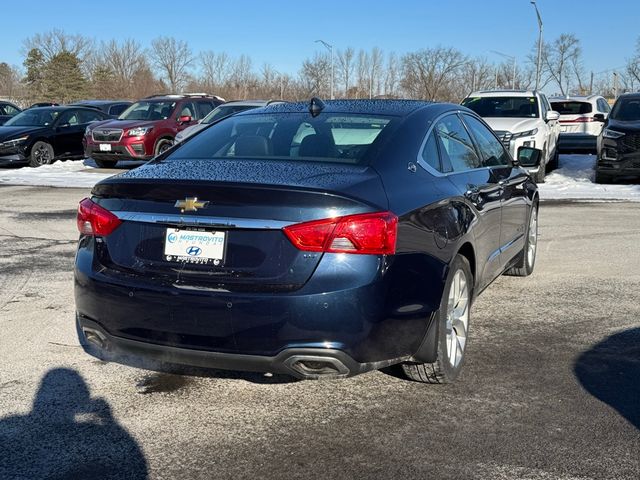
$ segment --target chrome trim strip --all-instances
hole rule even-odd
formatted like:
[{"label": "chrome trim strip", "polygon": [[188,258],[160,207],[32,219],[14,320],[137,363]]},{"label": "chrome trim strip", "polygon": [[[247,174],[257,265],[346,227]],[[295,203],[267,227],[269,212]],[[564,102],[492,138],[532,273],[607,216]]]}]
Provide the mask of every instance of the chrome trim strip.
[{"label": "chrome trim strip", "polygon": [[211,226],[229,228],[252,229],[268,229],[279,230],[296,222],[288,222],[269,219],[258,219],[219,217],[174,214],[146,213],[142,212],[112,211],[120,220],[145,223],[156,223],[176,225],[195,226]]}]

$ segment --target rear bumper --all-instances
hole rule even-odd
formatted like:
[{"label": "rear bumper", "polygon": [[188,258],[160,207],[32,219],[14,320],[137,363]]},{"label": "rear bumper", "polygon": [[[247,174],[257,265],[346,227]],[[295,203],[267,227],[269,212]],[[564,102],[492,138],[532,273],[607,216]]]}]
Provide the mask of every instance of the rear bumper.
[{"label": "rear bumper", "polygon": [[[314,373],[292,373],[291,358],[301,351],[306,355],[335,358],[348,368],[338,376],[346,376],[409,359],[419,350],[428,327],[432,312],[438,309],[442,288],[435,279],[442,278],[441,264],[427,262],[423,280],[406,273],[407,265],[419,265],[421,260],[414,258],[399,259],[387,265],[380,256],[354,255],[346,261],[338,254],[326,255],[303,287],[291,292],[232,292],[222,289],[186,289],[171,285],[152,285],[146,278],[112,275],[96,263],[89,248],[81,246],[76,257],[75,282],[76,309],[83,324],[100,331],[117,349],[174,363],[241,370],[252,370],[287,373],[307,378]],[[416,280],[422,285],[432,284],[433,288],[416,290]]]},{"label": "rear bumper", "polygon": [[572,133],[561,133],[559,139],[558,147],[560,151],[574,151],[578,150],[591,151],[596,150],[597,146],[597,136],[595,135]]},{"label": "rear bumper", "polygon": [[122,355],[148,358],[163,363],[188,365],[197,367],[258,372],[266,372],[290,375],[301,379],[342,378],[381,368],[405,360],[401,358],[381,362],[359,363],[341,350],[317,348],[290,348],[283,350],[274,356],[266,356],[213,352],[167,346],[132,340],[111,335],[95,322],[78,315],[77,324],[81,343],[90,343],[95,348],[99,348],[103,353],[116,358]]}]

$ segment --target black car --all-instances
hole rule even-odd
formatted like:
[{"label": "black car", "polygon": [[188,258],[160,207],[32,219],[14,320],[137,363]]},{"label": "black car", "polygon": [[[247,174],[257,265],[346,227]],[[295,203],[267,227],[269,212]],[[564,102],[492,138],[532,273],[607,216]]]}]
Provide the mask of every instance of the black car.
[{"label": "black car", "polygon": [[21,112],[21,109],[15,105],[9,102],[4,101],[0,101],[0,125],[4,124],[8,120],[14,116]]},{"label": "black car", "polygon": [[54,106],[58,106],[61,104],[54,102],[36,102],[28,107],[30,110],[30,108],[47,107]]},{"label": "black car", "polygon": [[[410,379],[442,383],[456,378],[465,358],[471,303],[500,274],[529,275],[534,268],[537,241],[538,195],[536,184],[477,115],[461,105],[392,100],[312,102],[281,104],[239,113],[218,122],[139,168],[98,183],[79,207],[77,221],[80,234],[75,266],[75,296],[79,339],[89,353],[126,362],[119,352],[152,357],[168,362],[233,369],[286,373],[301,378],[343,377],[400,363]],[[541,151],[523,147],[520,152],[522,166],[539,164]]]},{"label": "black car", "polygon": [[26,164],[35,167],[51,163],[56,160],[63,159],[84,158],[84,151],[82,142],[86,128],[90,123],[111,118],[99,110],[83,107],[59,106],[57,107],[36,107],[25,110],[7,121],[0,129],[0,165]]},{"label": "black car", "polygon": [[132,102],[124,100],[84,100],[75,102],[69,105],[76,106],[83,106],[97,109],[107,114],[112,118],[116,118],[130,106],[132,105]]},{"label": "black car", "polygon": [[640,178],[640,93],[623,94],[617,99],[606,121],[597,141],[597,148],[598,152],[595,179],[597,183],[608,183],[617,178]]}]

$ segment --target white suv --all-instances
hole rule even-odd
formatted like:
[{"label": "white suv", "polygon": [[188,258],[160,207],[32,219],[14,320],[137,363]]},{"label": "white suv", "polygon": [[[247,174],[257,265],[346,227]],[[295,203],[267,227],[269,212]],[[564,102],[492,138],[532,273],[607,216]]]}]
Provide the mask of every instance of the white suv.
[{"label": "white suv", "polygon": [[563,151],[580,151],[584,150],[595,152],[597,147],[597,139],[611,110],[610,106],[604,97],[596,95],[583,96],[560,97],[549,99],[552,108],[560,114],[560,130],[559,149]]},{"label": "white suv", "polygon": [[536,91],[510,90],[496,90],[474,92],[464,99],[462,104],[479,114],[493,130],[511,154],[513,158],[517,158],[519,147],[529,147],[538,149],[542,151],[541,166],[528,170],[538,183],[543,183],[546,171],[557,167],[558,157],[558,140],[560,132],[559,120],[560,116],[557,112],[553,111],[545,95]]}]

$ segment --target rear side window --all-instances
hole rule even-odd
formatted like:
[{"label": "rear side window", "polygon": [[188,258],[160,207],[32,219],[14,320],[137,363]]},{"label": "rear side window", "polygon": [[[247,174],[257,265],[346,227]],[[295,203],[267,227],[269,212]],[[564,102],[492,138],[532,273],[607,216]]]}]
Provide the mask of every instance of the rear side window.
[{"label": "rear side window", "polygon": [[580,115],[587,114],[592,112],[592,107],[591,103],[587,102],[573,101],[564,101],[560,102],[554,101],[552,105],[553,110],[556,111],[562,115]]},{"label": "rear side window", "polygon": [[85,110],[81,110],[79,113],[80,123],[84,124],[102,120],[105,119],[105,115],[98,111]]},{"label": "rear side window", "polygon": [[469,115],[464,115],[463,117],[466,124],[477,142],[481,156],[482,166],[486,167],[501,166],[507,166],[511,165],[509,157],[503,146],[488,129],[487,127],[475,118]]},{"label": "rear side window", "polygon": [[114,105],[109,108],[109,115],[117,116],[119,115],[126,110],[129,105],[127,104],[116,104],[118,105]]},{"label": "rear side window", "polygon": [[478,168],[482,165],[476,152],[472,141],[463,124],[457,115],[453,114],[447,116],[438,122],[434,128],[440,148],[441,159],[442,163],[442,171],[446,172],[450,171],[457,172]]},{"label": "rear side window", "polygon": [[604,113],[608,113],[612,110],[606,100],[599,98],[597,101],[598,108],[600,112]]},{"label": "rear side window", "polygon": [[426,142],[422,151],[421,158],[425,163],[433,168],[438,171],[442,172],[442,168],[440,160],[436,137],[434,131],[432,131],[429,136]]},{"label": "rear side window", "polygon": [[198,118],[202,119],[203,118],[211,112],[215,107],[215,105],[211,102],[197,102],[196,105],[198,112]]},{"label": "rear side window", "polygon": [[315,118],[308,114],[290,113],[270,114],[245,114],[228,117],[216,123],[188,142],[177,148],[167,159],[195,158],[202,159],[217,159],[235,157],[246,159],[258,159],[291,160],[308,162],[319,161],[354,164],[368,163],[370,149],[395,122],[395,117],[351,114],[322,114]]}]

